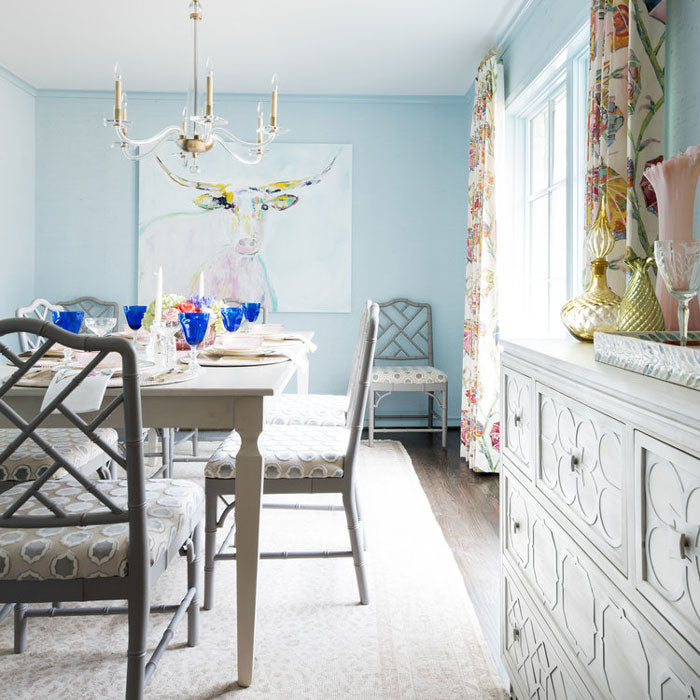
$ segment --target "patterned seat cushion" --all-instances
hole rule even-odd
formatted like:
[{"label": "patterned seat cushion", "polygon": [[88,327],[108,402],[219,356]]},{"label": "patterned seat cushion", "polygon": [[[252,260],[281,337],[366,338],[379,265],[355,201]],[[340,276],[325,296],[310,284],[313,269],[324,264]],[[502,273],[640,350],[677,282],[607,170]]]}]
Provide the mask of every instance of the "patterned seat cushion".
[{"label": "patterned seat cushion", "polygon": [[265,398],[266,424],[286,425],[346,426],[346,413],[349,401],[347,395],[295,394],[283,394]]},{"label": "patterned seat cushion", "polygon": [[426,384],[447,383],[447,375],[440,370],[430,366],[422,365],[375,365],[372,370],[371,381],[372,384]]},{"label": "patterned seat cushion", "polygon": [[[16,529],[0,529],[0,580],[43,580],[126,576],[128,571],[128,523],[79,527]],[[147,524],[151,565],[170,547],[178,535],[188,534],[201,515],[203,491],[198,485],[186,480],[153,479],[146,482],[147,504]],[[48,481],[40,491],[57,503],[69,514],[102,511],[107,509],[72,478],[59,481]],[[101,490],[112,498],[118,506],[127,508],[127,482],[123,480],[97,482]],[[18,510],[19,515],[49,515],[49,511],[38,503],[33,497]],[[0,495],[0,511],[4,510],[29,484],[19,484]]]},{"label": "patterned seat cushion", "polygon": [[[272,425],[266,427],[259,440],[259,447],[263,457],[265,478],[271,479],[284,478],[339,478],[343,476],[344,462],[350,431],[341,427],[297,425]],[[234,430],[220,446],[206,465],[205,476],[211,478],[236,479],[236,456],[240,448],[240,436]]]},{"label": "patterned seat cushion", "polygon": [[[104,454],[99,447],[87,437],[78,428],[39,428],[36,433],[76,467],[80,469],[99,456]],[[53,463],[53,459],[46,454],[31,438],[27,438],[0,466],[0,481],[27,481],[36,479]],[[116,430],[109,428],[100,428],[95,431],[104,442],[113,447],[117,446],[118,436]],[[19,431],[12,429],[0,429],[0,453],[18,436]],[[54,474],[53,478],[62,478],[68,474],[62,467]],[[106,463],[108,457],[104,455]]]}]

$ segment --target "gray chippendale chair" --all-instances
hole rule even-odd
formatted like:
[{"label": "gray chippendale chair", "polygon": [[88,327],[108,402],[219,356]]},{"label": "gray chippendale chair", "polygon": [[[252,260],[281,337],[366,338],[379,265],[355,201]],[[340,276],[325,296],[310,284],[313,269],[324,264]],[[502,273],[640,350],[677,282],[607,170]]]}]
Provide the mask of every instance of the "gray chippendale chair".
[{"label": "gray chippendale chair", "polygon": [[[53,311],[61,311],[66,310],[58,304],[54,304],[42,298],[35,298],[29,305],[16,309],[15,315],[19,318],[37,318],[42,321],[46,320],[51,321]],[[36,349],[39,340],[35,337],[24,333],[19,333],[19,345],[22,352]]]},{"label": "gray chippendale chair", "polygon": [[[202,489],[192,482],[163,479],[145,480],[139,379],[135,351],[128,339],[71,334],[47,322],[34,319],[0,319],[0,353],[18,368],[0,386],[0,415],[20,432],[20,436],[0,453],[0,463],[29,440],[48,455],[52,464],[36,480],[18,485],[0,494],[0,532],[4,541],[0,553],[0,603],[14,605],[15,653],[26,650],[27,622],[30,617],[128,613],[127,699],[142,699],[145,685],[172,636],[173,627],[186,613],[188,617],[188,646],[197,645],[199,632],[198,567]],[[43,409],[33,416],[20,415],[15,408],[16,384],[42,357],[57,342],[71,348],[97,352],[88,365]],[[41,435],[40,426],[56,410],[126,471],[126,480],[101,481],[88,479],[67,455]],[[64,400],[110,351],[121,356],[123,389],[87,422],[64,405]],[[179,604],[150,607],[150,587],[178,553],[187,556],[187,590]],[[121,455],[102,440],[96,429],[107,419],[114,420],[116,408],[122,411],[120,422],[126,437],[126,455]],[[149,612],[174,612],[173,618],[148,662],[146,648]],[[40,347],[25,361],[4,344],[8,335],[27,332],[40,338]],[[28,608],[28,604],[55,601],[127,601],[126,606]],[[50,479],[61,468],[69,474],[69,480]],[[41,550],[27,557],[28,546],[41,546]],[[37,528],[45,528],[41,540],[33,539]]]},{"label": "gray chippendale chair", "polygon": [[116,320],[116,327],[119,328],[119,313],[120,309],[119,304],[115,301],[104,301],[91,296],[82,296],[72,300],[56,302],[58,305],[69,311],[83,311],[85,316],[98,317],[114,317]]},{"label": "gray chippendale chair", "polygon": [[[356,475],[357,461],[378,327],[378,306],[372,303],[364,323],[360,362],[348,410],[346,427],[302,425],[268,425],[258,441],[264,464],[264,494],[303,494],[336,493],[342,496],[342,506],[285,504],[262,504],[266,507],[318,510],[344,510],[348,527],[351,549],[347,551],[261,552],[261,559],[294,559],[324,557],[353,557],[361,604],[369,604],[369,595],[364,564],[364,540],[361,515],[358,506]],[[233,512],[235,500],[226,500],[225,496],[235,496],[236,456],[240,447],[240,436],[234,430],[215,452],[205,468],[205,583],[204,609],[212,609],[214,600],[214,570],[217,561],[235,559],[237,553],[225,551],[236,529],[232,526],[218,551],[216,545],[217,530],[224,527],[226,517]],[[220,499],[224,506],[220,516],[217,509]]]},{"label": "gray chippendale chair", "polygon": [[[375,360],[385,361],[391,364],[375,364],[371,377],[368,421],[369,445],[373,446],[374,432],[441,432],[442,448],[446,447],[448,382],[446,373],[433,366],[432,310],[430,304],[414,302],[403,297],[380,303],[379,333]],[[402,420],[420,418],[427,418],[427,427],[405,427],[375,428],[376,417],[375,412],[381,401],[393,392],[420,392],[428,395],[428,413],[422,416],[398,415],[380,415],[382,419]],[[441,406],[441,428],[432,427],[435,413],[434,402]]]}]

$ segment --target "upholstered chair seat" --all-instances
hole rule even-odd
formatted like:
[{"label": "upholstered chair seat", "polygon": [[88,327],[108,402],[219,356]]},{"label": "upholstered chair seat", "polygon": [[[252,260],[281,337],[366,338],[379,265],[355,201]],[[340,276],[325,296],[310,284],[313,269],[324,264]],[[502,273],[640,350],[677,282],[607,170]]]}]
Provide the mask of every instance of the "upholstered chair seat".
[{"label": "upholstered chair seat", "polygon": [[[129,528],[127,522],[103,525],[0,530],[0,580],[40,580],[109,577],[123,577],[128,575]],[[146,481],[146,510],[148,542],[151,566],[168,550],[172,543],[187,536],[202,516],[203,489],[192,482],[181,480],[153,479]],[[69,514],[107,512],[106,507],[71,478],[45,484],[42,492]],[[110,481],[100,481],[100,490],[122,508],[127,508],[127,480]],[[13,503],[31,484],[19,484],[0,495],[0,512]],[[51,514],[31,498],[17,510],[16,514],[38,516]]]},{"label": "upholstered chair seat", "polygon": [[285,425],[345,426],[349,399],[348,395],[296,394],[283,394],[265,398],[265,415],[267,424]]},{"label": "upholstered chair seat", "polygon": [[[45,441],[78,469],[82,471],[92,463],[98,468],[107,462],[108,458],[98,445],[77,428],[48,428],[36,430],[36,434]],[[27,439],[0,464],[0,482],[15,481],[20,482],[38,479],[55,461],[38,445],[31,439]],[[116,450],[118,441],[117,431],[111,428],[100,428],[95,431],[96,435],[108,445]],[[19,430],[9,429],[0,429],[0,454],[20,435]],[[66,471],[60,467],[51,478],[60,479],[66,476]]]},{"label": "upholstered chair seat", "polygon": [[[343,478],[344,473],[344,464],[350,431],[343,427],[304,425],[271,425],[266,427],[259,440],[259,448],[263,457],[265,479]],[[241,443],[239,434],[234,430],[218,448],[205,467],[205,477],[217,479],[236,479],[236,459]]]},{"label": "upholstered chair seat", "polygon": [[[372,371],[371,380],[373,385],[379,385],[383,384],[392,385],[402,384],[411,385],[441,384],[447,382],[447,377],[446,373],[436,368],[425,365],[375,365]],[[376,390],[381,390],[378,386]]]}]

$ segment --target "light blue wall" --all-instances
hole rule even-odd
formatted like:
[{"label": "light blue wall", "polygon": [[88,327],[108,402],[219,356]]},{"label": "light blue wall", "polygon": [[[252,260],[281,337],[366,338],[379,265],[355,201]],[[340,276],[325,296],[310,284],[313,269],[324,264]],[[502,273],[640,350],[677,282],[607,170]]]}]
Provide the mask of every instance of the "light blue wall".
[{"label": "light blue wall", "polygon": [[[352,314],[275,314],[272,318],[292,328],[315,330],[319,349],[312,359],[310,390],[314,392],[342,392],[345,388],[362,301],[369,297],[380,301],[399,295],[432,302],[437,365],[448,372],[451,391],[449,416],[457,423],[459,412],[464,295],[467,147],[472,97],[458,98],[289,97],[282,99],[280,116],[290,131],[283,140],[300,143],[349,143],[353,145]],[[137,167],[109,148],[112,137],[101,121],[111,108],[111,96],[105,94],[42,93],[37,99],[36,293],[53,300],[88,294],[129,304],[137,297]],[[129,115],[134,136],[148,135],[179,118],[182,100],[181,95],[129,95]],[[223,97],[217,99],[217,110],[235,126],[252,122],[257,97]],[[419,411],[422,405],[411,401],[402,408]]]},{"label": "light blue wall", "polygon": [[573,37],[578,30],[588,21],[590,13],[590,0],[534,0],[505,41],[502,57],[504,62],[504,87],[506,100],[518,93],[532,81]]},{"label": "light blue wall", "polygon": [[33,297],[34,281],[35,226],[35,99],[30,88],[10,74],[0,71],[0,132],[3,140],[0,173],[0,318],[14,315],[15,308],[29,302]]},{"label": "light blue wall", "polygon": [[[697,69],[700,58],[700,44],[698,40],[700,29],[700,3],[674,0],[668,2],[665,78],[666,93],[665,116],[665,157],[676,155],[692,145],[700,144],[700,82],[697,75]],[[700,238],[700,194],[696,194],[694,225],[695,236]]]}]

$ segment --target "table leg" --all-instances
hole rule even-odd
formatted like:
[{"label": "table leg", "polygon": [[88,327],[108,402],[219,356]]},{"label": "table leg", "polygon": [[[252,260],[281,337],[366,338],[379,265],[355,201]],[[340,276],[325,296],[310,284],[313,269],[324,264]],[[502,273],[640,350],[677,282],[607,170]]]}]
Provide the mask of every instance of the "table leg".
[{"label": "table leg", "polygon": [[241,397],[236,400],[234,412],[234,425],[241,438],[241,446],[237,456],[235,518],[236,522],[237,612],[238,683],[242,688],[251,685],[253,674],[259,546],[260,521],[263,484],[263,463],[257,442],[264,425],[263,397]]},{"label": "table leg", "polygon": [[309,386],[309,363],[307,357],[306,360],[303,364],[303,366],[299,366],[296,373],[297,393],[300,394],[308,394]]}]

